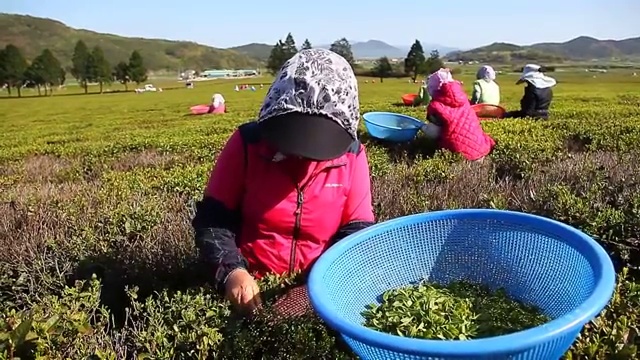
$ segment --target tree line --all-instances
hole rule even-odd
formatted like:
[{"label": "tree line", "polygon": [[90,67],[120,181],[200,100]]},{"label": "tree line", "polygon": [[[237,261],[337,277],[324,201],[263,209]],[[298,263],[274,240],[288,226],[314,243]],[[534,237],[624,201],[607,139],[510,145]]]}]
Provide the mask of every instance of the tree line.
[{"label": "tree line", "polygon": [[60,62],[49,49],[44,49],[41,54],[36,57],[30,62],[24,57],[21,50],[13,44],[8,44],[4,49],[0,49],[0,84],[6,87],[10,97],[12,88],[16,89],[18,97],[21,97],[21,89],[25,87],[37,88],[39,96],[44,89],[44,95],[52,95],[54,88],[64,85],[68,71],[75,78],[87,94],[89,83],[98,83],[102,94],[104,85],[119,81],[128,91],[128,83],[133,82],[139,84],[147,80],[147,73],[142,56],[138,51],[132,51],[128,62],[122,61],[112,67],[106,58],[100,46],[95,46],[90,50],[84,42],[81,40],[76,43],[73,54],[71,68],[65,69]]},{"label": "tree line", "polygon": [[[294,38],[290,32],[286,37],[284,41],[280,40],[273,47],[267,62],[267,68],[272,74],[276,74],[283,64],[292,57],[299,51],[297,47]],[[345,37],[336,41],[331,45],[330,50],[342,56],[354,67],[354,57],[349,43]],[[309,40],[306,38],[300,50],[313,48]]]},{"label": "tree line", "polygon": [[[404,60],[404,64],[393,65],[389,58],[385,56],[377,59],[371,69],[365,69],[355,63],[353,52],[350,44],[346,38],[342,38],[333,42],[330,47],[330,50],[344,57],[351,65],[357,75],[366,76],[378,77],[382,83],[384,78],[410,76],[414,82],[418,76],[430,74],[445,66],[438,51],[433,49],[427,58],[419,40],[415,41]],[[277,73],[283,64],[298,52],[295,41],[291,33],[286,36],[284,41],[280,40],[275,44],[271,51],[267,64],[267,69],[273,74]],[[312,48],[310,41],[306,38],[300,50],[308,49]]]}]

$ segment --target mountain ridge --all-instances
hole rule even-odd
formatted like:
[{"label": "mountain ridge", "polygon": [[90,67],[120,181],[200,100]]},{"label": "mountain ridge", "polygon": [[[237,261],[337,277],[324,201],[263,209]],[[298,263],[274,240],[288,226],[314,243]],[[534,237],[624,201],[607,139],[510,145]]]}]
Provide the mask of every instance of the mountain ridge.
[{"label": "mountain ridge", "polygon": [[[145,60],[145,65],[151,70],[166,70],[177,71],[189,68],[201,70],[213,68],[226,69],[254,68],[261,65],[268,59],[273,45],[258,43],[251,43],[224,49],[201,44],[191,41],[169,40],[153,38],[129,37],[90,30],[73,28],[58,20],[24,15],[0,13],[0,47],[11,43],[20,47],[27,58],[32,59],[46,48],[50,49],[66,68],[70,65],[70,61],[76,41],[83,40],[90,47],[100,44],[109,62],[113,65],[120,61],[126,61],[133,50],[140,51]],[[640,37],[617,40],[608,39],[602,40],[588,36],[580,36],[565,42],[544,42],[527,45],[521,45],[499,42],[468,50],[461,50],[437,44],[421,41],[426,54],[434,48],[449,60],[502,61],[506,62],[539,61],[560,61],[568,59],[589,59],[640,58]],[[356,59],[373,59],[385,56],[392,58],[404,58],[411,46],[391,45],[381,40],[372,39],[365,41],[350,41]],[[330,48],[330,44],[322,44],[317,47]],[[302,39],[298,39],[298,47],[302,44]]]},{"label": "mountain ridge", "polygon": [[[410,45],[406,46],[391,45],[381,40],[372,39],[365,41],[356,41],[348,40],[351,44],[353,54],[356,59],[374,59],[386,56],[390,58],[404,58],[410,49]],[[266,61],[268,58],[273,45],[261,43],[252,43],[228,48],[227,48],[247,55],[255,59]],[[427,54],[433,49],[437,49],[442,55],[459,49],[455,48],[436,44],[430,44],[421,41]],[[329,49],[331,45],[329,44],[316,45],[320,48]],[[297,43],[296,45],[302,45]]]},{"label": "mountain ridge", "polygon": [[67,67],[71,66],[71,58],[75,44],[79,40],[84,41],[89,48],[99,45],[103,50],[108,61],[113,65],[120,61],[127,61],[132,51],[137,50],[142,54],[146,67],[150,70],[169,70],[176,71],[187,68],[244,68],[253,69],[260,63],[247,55],[226,49],[221,49],[188,41],[182,41],[123,36],[98,32],[91,30],[73,28],[57,20],[24,15],[0,13],[0,48],[12,43],[22,50],[24,56],[31,60],[46,48],[50,49],[55,56],[60,60],[63,66]]},{"label": "mountain ridge", "polygon": [[533,60],[540,59],[548,61],[559,60],[594,60],[640,58],[640,37],[636,37],[617,40],[607,39],[603,40],[588,36],[580,36],[564,42],[545,42],[528,45],[518,45],[510,43],[498,42],[465,51],[456,52],[448,55],[451,60],[503,61],[508,60]]},{"label": "mountain ridge", "polygon": [[[542,42],[529,45],[520,45],[502,42],[495,42],[491,44],[467,50],[463,50],[436,44],[432,44],[421,41],[424,50],[427,55],[432,49],[438,50],[441,55],[451,60],[471,60],[507,62],[511,60],[518,61],[550,61],[603,59],[626,58],[640,58],[640,37],[617,40],[607,39],[603,40],[588,36],[580,36],[564,42]],[[392,45],[380,40],[372,40],[363,41],[350,41],[355,59],[373,59],[385,56],[392,58],[404,58],[411,46]],[[257,43],[244,45],[230,48],[256,59],[266,60],[269,55],[272,45]],[[330,48],[330,44],[321,44],[320,48]]]}]

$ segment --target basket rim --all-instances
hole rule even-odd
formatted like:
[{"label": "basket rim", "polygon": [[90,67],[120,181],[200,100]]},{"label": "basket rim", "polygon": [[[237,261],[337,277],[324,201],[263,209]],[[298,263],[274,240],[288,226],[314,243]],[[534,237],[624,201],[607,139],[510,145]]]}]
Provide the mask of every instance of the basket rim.
[{"label": "basket rim", "polygon": [[419,94],[417,93],[406,93],[401,96],[402,99],[407,98],[415,99],[415,98],[419,96]]},{"label": "basket rim", "polygon": [[[411,116],[399,113],[378,111],[368,112],[363,114],[362,116],[366,124],[370,124],[379,127],[389,129],[402,131],[409,130],[414,131],[418,131],[423,123],[418,119]],[[366,115],[377,115],[379,114],[392,115],[402,117],[412,121],[415,125],[415,127],[409,128],[404,128],[386,125],[375,122],[366,118]],[[419,122],[421,125],[418,125]]]},{"label": "basket rim", "polygon": [[[616,275],[611,259],[603,248],[593,239],[578,229],[555,220],[540,216],[521,212],[491,209],[456,209],[409,215],[382,222],[348,236],[327,250],[312,267],[308,280],[308,287],[311,304],[319,316],[331,327],[343,335],[368,345],[392,351],[417,355],[444,356],[471,356],[513,353],[532,348],[571,331],[578,331],[588,322],[598,315],[609,302],[615,289]],[[330,304],[322,278],[335,259],[350,248],[366,240],[371,236],[394,228],[399,225],[409,225],[427,221],[465,217],[470,218],[495,218],[498,216],[507,221],[532,224],[542,227],[552,228],[561,236],[578,240],[570,244],[591,258],[592,267],[599,276],[592,293],[584,302],[571,311],[543,325],[502,336],[470,340],[430,340],[402,337],[377,331],[345,320],[338,316]]]},{"label": "basket rim", "polygon": [[503,110],[505,113],[506,111],[506,110],[503,106],[499,105],[490,104],[482,103],[477,103],[479,104],[475,104],[471,105],[471,108],[474,109],[489,107],[492,108],[497,108]]}]

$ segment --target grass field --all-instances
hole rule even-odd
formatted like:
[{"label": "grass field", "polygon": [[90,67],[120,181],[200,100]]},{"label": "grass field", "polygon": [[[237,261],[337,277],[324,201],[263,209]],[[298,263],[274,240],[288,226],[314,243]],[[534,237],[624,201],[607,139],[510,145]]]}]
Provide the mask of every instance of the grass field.
[{"label": "grass field", "polygon": [[[347,359],[351,356],[313,316],[282,324],[235,328],[228,307],[205,284],[206,273],[196,260],[190,224],[189,202],[200,197],[203,185],[220,148],[237,125],[256,117],[267,86],[263,90],[234,92],[235,81],[198,82],[193,90],[180,88],[159,93],[131,93],[72,95],[80,90],[71,87],[52,97],[0,98],[0,256],[0,360],[20,355],[22,359],[180,359],[203,358],[242,359]],[[508,120],[482,123],[498,144],[490,159],[481,164],[463,162],[459,156],[437,150],[421,136],[409,145],[389,147],[371,140],[362,132],[372,170],[375,207],[379,220],[436,209],[486,207],[517,210],[544,215],[574,225],[595,237],[610,252],[620,274],[617,294],[601,317],[587,327],[566,358],[571,359],[638,359],[640,312],[640,283],[636,282],[640,258],[640,78],[624,73],[594,74],[559,72],[550,121]],[[403,93],[418,91],[416,85],[403,80],[367,83],[360,79],[361,111],[396,111],[424,119],[424,109],[397,106]],[[190,106],[208,102],[215,91],[226,97],[229,114],[197,117],[187,115]],[[524,89],[515,85],[515,75],[498,78],[505,107],[514,110]],[[263,286],[278,290],[278,279],[268,279]],[[167,88],[181,84],[169,82],[155,85]],[[469,91],[472,77],[462,76]]]}]

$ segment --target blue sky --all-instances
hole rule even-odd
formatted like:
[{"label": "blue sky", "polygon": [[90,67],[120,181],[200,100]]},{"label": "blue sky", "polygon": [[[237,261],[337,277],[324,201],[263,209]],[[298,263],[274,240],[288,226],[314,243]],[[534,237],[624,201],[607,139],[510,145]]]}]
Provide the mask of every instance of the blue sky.
[{"label": "blue sky", "polygon": [[399,1],[379,0],[360,1],[338,0],[324,0],[320,2],[285,0],[270,2],[231,1],[121,0],[0,0],[0,12],[18,13],[57,19],[73,27],[128,36],[189,40],[218,47],[228,47],[254,42],[273,44],[291,31],[299,45],[307,37],[315,44],[325,44],[341,37],[359,41],[373,39],[381,40],[394,45],[408,45],[417,38],[424,42],[456,47],[470,48],[498,41],[525,44],[552,41],[565,41],[580,35],[616,39],[640,36],[640,0],[542,0],[532,1],[486,0],[482,1],[460,0],[403,0]]}]

